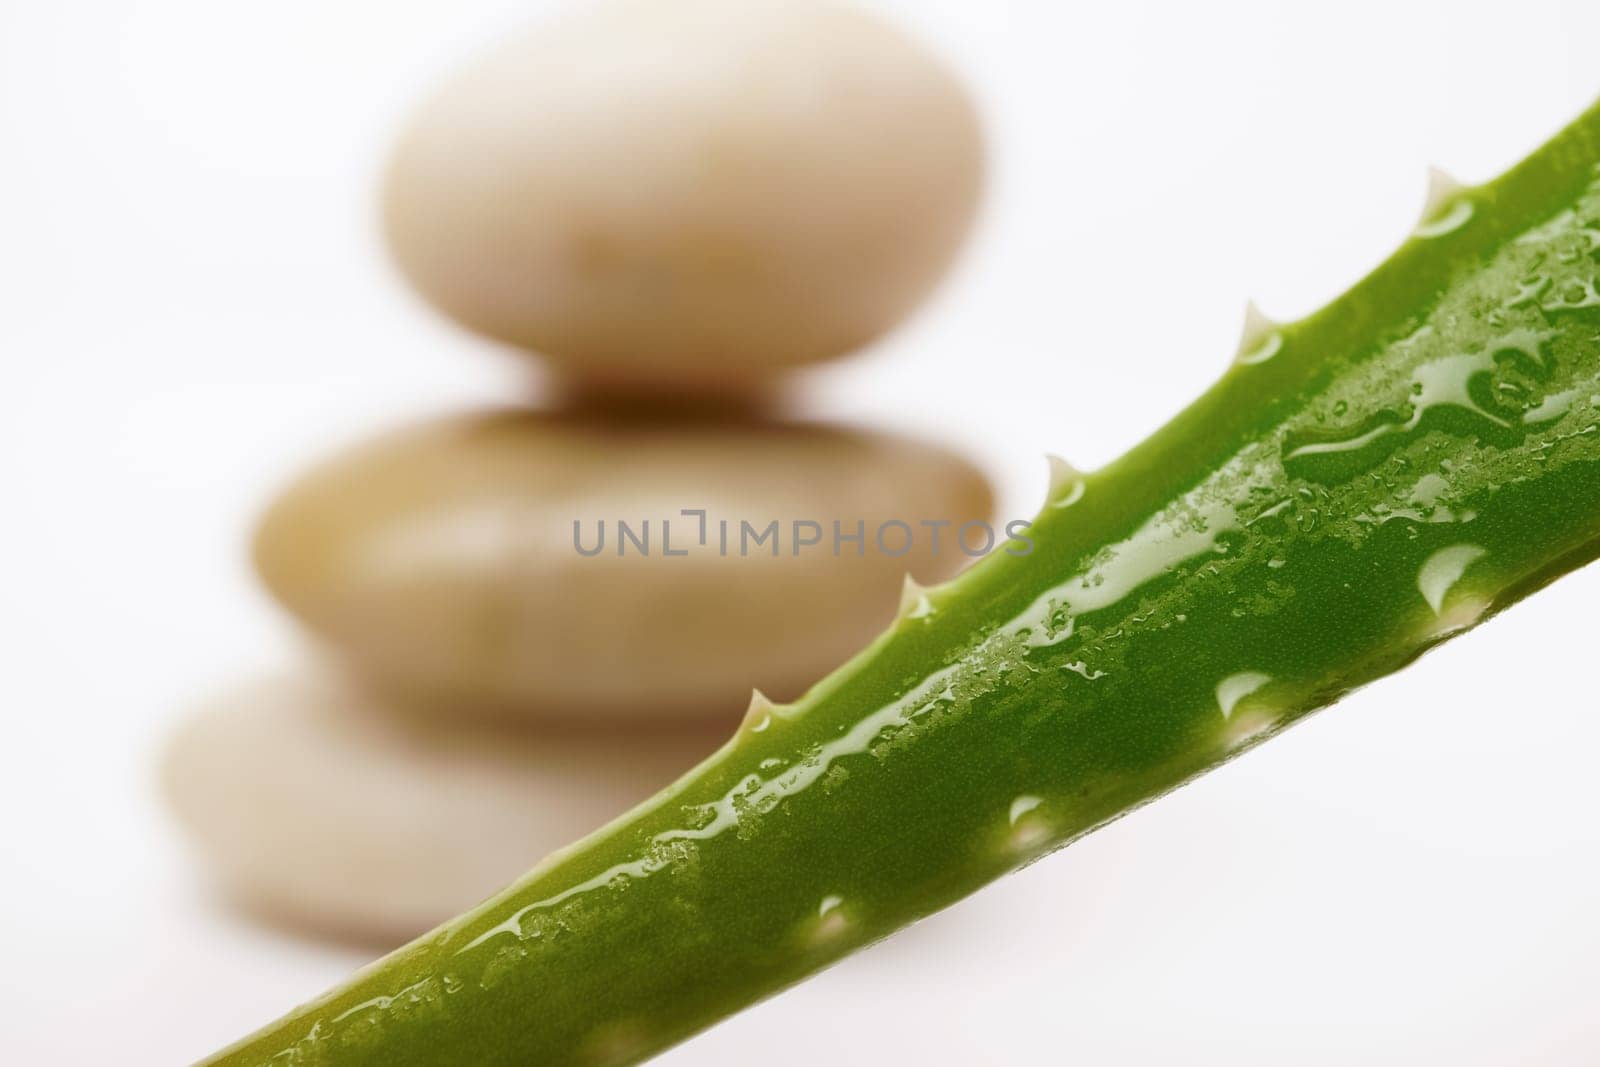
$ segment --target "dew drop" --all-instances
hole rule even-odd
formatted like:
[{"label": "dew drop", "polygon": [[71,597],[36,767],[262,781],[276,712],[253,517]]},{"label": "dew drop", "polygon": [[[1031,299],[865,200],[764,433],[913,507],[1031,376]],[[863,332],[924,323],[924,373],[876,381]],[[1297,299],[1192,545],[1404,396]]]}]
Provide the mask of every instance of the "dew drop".
[{"label": "dew drop", "polygon": [[1553,393],[1547,396],[1537,405],[1524,412],[1522,417],[1525,424],[1532,424],[1551,421],[1564,415],[1579,398],[1583,390],[1579,388],[1573,388],[1564,391]]}]

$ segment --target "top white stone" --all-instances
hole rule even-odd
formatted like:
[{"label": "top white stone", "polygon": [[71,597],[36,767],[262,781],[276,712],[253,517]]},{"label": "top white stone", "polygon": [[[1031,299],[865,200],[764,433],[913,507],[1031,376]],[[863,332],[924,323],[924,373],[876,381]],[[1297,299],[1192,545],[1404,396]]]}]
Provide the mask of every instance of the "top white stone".
[{"label": "top white stone", "polygon": [[808,0],[611,0],[574,11],[504,44],[448,80],[405,127],[387,173],[384,209],[389,244],[404,273],[424,296],[471,329],[545,355],[566,375],[603,386],[727,391],[758,383],[784,368],[835,357],[873,340],[913,310],[947,269],[971,225],[983,180],[982,137],[973,104],[953,72],[921,45],[864,11]]}]

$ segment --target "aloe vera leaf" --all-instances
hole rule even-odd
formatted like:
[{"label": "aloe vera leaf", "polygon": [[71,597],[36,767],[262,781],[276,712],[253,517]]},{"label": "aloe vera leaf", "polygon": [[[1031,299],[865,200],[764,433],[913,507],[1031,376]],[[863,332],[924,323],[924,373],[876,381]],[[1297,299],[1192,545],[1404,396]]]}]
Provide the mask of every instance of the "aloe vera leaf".
[{"label": "aloe vera leaf", "polygon": [[931,590],[911,586],[892,629],[791,706],[755,699],[741,729],[721,750],[658,797],[547,861],[497,896],[206,1062],[226,1065],[621,1064],[636,1062],[1178,786],[1595,557],[1600,527],[1600,105],[1510,172],[1481,188],[1440,184],[1417,232],[1382,266],[1319,313],[1283,326],[1251,314],[1237,360],[1216,385],[1159,432],[1106,469],[1082,476],[1058,461],[1028,555],[997,553],[953,582]]}]

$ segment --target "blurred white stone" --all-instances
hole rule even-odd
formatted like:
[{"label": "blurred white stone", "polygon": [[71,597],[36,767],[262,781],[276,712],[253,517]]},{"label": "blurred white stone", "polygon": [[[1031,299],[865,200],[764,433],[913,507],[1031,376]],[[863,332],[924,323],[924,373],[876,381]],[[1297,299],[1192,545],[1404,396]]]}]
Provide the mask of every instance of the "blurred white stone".
[{"label": "blurred white stone", "polygon": [[994,505],[988,481],[966,460],[929,442],[826,426],[690,417],[628,417],[501,411],[453,417],[406,428],[333,458],[302,477],[272,504],[255,539],[256,566],[274,595],[348,663],[396,700],[452,718],[479,713],[517,719],[716,719],[732,728],[755,686],[788,701],[854,654],[893,620],[906,571],[929,583],[952,576],[994,534],[995,551],[1006,545],[1005,529],[984,525]]},{"label": "blurred white stone", "polygon": [[972,102],[951,69],[900,30],[861,10],[810,0],[612,0],[574,10],[502,45],[446,82],[413,117],[392,158],[385,191],[386,228],[396,260],[423,296],[476,331],[540,352],[565,373],[599,385],[724,391],[755,384],[784,368],[835,357],[875,339],[910,312],[943,274],[969,231],[983,182],[983,140]]},{"label": "blurred white stone", "polygon": [[418,934],[470,907],[532,868],[548,852],[577,840],[666,785],[718,747],[723,734],[705,729],[641,731],[632,729],[537,732],[431,725],[404,717],[332,679],[308,676],[261,679],[220,695],[180,727],[166,750],[162,774],[167,795],[203,861],[231,898],[271,920],[323,934],[394,943]]}]

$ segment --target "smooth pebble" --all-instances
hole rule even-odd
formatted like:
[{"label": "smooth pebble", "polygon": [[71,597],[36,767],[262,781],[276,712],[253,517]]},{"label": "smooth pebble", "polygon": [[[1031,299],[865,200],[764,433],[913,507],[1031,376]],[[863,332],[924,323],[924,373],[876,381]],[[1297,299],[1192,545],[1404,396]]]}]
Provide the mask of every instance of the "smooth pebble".
[{"label": "smooth pebble", "polygon": [[445,82],[404,127],[387,172],[383,208],[390,247],[403,272],[424,297],[475,331],[544,354],[564,375],[603,387],[739,392],[788,367],[833,358],[872,341],[907,315],[943,275],[971,227],[982,184],[984,147],[974,106],[954,73],[924,47],[866,11],[809,0],[613,0],[576,10],[505,43]]},{"label": "smooth pebble", "polygon": [[236,686],[184,723],[168,744],[162,770],[167,796],[202,860],[228,894],[255,914],[311,932],[390,944],[415,936],[482,900],[521,875],[552,850],[571,843],[667,785],[719,747],[725,732],[706,729],[514,730],[440,723],[408,717],[334,678],[311,675],[270,678]]},{"label": "smooth pebble", "polygon": [[[971,558],[955,540],[962,523],[990,520],[994,500],[986,478],[963,458],[923,441],[825,426],[743,420],[500,411],[442,419],[381,438],[323,463],[282,494],[265,515],[255,541],[256,567],[275,596],[360,674],[398,700],[450,714],[491,713],[527,718],[737,718],[754,686],[779,699],[792,698],[859,649],[892,620],[907,571],[926,584],[949,577]],[[972,527],[967,547],[982,548],[983,529]],[[700,520],[683,509],[705,509],[704,545]],[[618,521],[626,522],[635,539],[621,538]],[[636,542],[648,527],[648,555]]]}]

